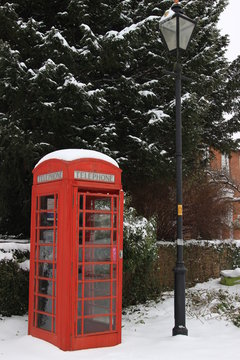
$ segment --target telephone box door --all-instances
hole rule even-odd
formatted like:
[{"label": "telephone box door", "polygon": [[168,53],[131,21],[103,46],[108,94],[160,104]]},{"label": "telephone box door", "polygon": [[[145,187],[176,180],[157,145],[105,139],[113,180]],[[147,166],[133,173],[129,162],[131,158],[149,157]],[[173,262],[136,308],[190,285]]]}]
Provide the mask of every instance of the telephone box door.
[{"label": "telephone box door", "polygon": [[[101,193],[81,192],[75,189],[75,199],[74,212],[76,215],[76,221],[74,222],[73,237],[73,293],[75,293],[75,299],[72,311],[73,315],[73,349],[79,342],[79,340],[85,338],[84,343],[84,347],[89,345],[94,347],[94,334],[97,340],[102,333],[102,346],[106,345],[103,339],[107,334],[109,339],[114,338],[114,333],[120,331],[121,323],[121,272],[119,268],[121,260],[120,243],[119,215],[120,209],[120,200],[118,194]],[[91,339],[93,343],[89,344],[87,339]]]}]

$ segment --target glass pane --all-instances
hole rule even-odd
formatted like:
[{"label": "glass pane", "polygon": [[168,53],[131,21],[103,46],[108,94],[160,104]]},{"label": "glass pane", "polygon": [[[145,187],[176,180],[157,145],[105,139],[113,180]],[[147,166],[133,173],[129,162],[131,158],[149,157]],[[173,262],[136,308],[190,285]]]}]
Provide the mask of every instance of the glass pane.
[{"label": "glass pane", "polygon": [[98,262],[111,261],[111,249],[109,248],[86,248],[85,251],[85,262]]},{"label": "glass pane", "polygon": [[52,317],[45,315],[41,314],[37,314],[37,327],[45,330],[50,331],[52,330]]},{"label": "glass pane", "polygon": [[113,227],[116,228],[117,228],[117,215],[113,215]]},{"label": "glass pane", "polygon": [[38,297],[38,310],[45,312],[52,313],[52,299],[47,298],[43,297]]},{"label": "glass pane", "polygon": [[53,265],[49,263],[39,263],[38,268],[38,276],[41,277],[51,278],[55,277]]},{"label": "glass pane", "polygon": [[170,52],[171,51],[177,48],[176,36],[176,17],[173,18],[160,25],[160,29],[167,45]]},{"label": "glass pane", "polygon": [[79,213],[79,227],[82,228],[83,226],[83,213]]},{"label": "glass pane", "polygon": [[108,231],[102,230],[89,230],[85,232],[85,243],[88,244],[111,244],[111,231],[107,230]]},{"label": "glass pane", "polygon": [[115,262],[117,261],[117,249],[118,248],[114,247],[112,249],[112,261]]},{"label": "glass pane", "polygon": [[53,318],[53,331],[55,334],[55,318]]},{"label": "glass pane", "polygon": [[40,246],[39,249],[39,259],[42,260],[52,260],[53,258],[53,247],[51,246]]},{"label": "glass pane", "polygon": [[111,211],[111,198],[105,198],[101,197],[97,198],[98,197],[93,197],[87,196],[86,201],[86,209],[89,210],[96,210]]},{"label": "glass pane", "polygon": [[89,319],[84,319],[84,332],[85,334],[92,333],[109,331],[110,329],[110,317],[106,316],[107,317],[97,317]]},{"label": "glass pane", "polygon": [[113,264],[113,278],[116,279],[116,277],[117,269],[116,264]]},{"label": "glass pane", "polygon": [[82,301],[78,301],[78,316],[81,316],[82,314]]},{"label": "glass pane", "polygon": [[100,300],[88,300],[84,301],[84,315],[92,315],[109,314],[111,309],[110,308],[110,299],[102,299]]},{"label": "glass pane", "polygon": [[93,282],[91,283],[85,283],[84,290],[84,294],[85,298],[89,297],[93,298],[97,297],[110,296],[111,294],[111,282]]},{"label": "glass pane", "polygon": [[115,313],[116,313],[116,299],[112,299],[112,312]]},{"label": "glass pane", "polygon": [[44,213],[40,213],[40,226],[53,226],[54,224],[54,213],[52,212],[46,212]]},{"label": "glass pane", "polygon": [[188,20],[181,18],[179,18],[179,24],[180,30],[179,32],[180,36],[179,40],[180,48],[186,50],[187,47],[191,37],[193,31],[195,26],[195,24]]},{"label": "glass pane", "polygon": [[82,320],[80,318],[77,322],[77,333],[79,336],[82,332],[82,327],[81,329],[82,324]]},{"label": "glass pane", "polygon": [[113,316],[112,319],[112,330],[116,330],[116,316]]},{"label": "glass pane", "polygon": [[115,280],[112,284],[112,288],[113,286],[112,291],[112,295],[115,296],[116,296],[116,283]]},{"label": "glass pane", "polygon": [[42,243],[53,243],[54,239],[54,234],[53,230],[40,230],[40,237],[39,242]]},{"label": "glass pane", "polygon": [[82,262],[82,249],[83,248],[79,247],[79,256],[78,261],[81,262]]},{"label": "glass pane", "polygon": [[104,264],[106,265],[85,265],[85,278],[86,280],[97,279],[110,279],[110,265]]},{"label": "glass pane", "polygon": [[113,202],[114,206],[113,204],[113,210],[116,211],[117,211],[117,198],[113,198]]},{"label": "glass pane", "polygon": [[54,195],[51,195],[47,196],[41,196],[40,199],[40,209],[43,210],[53,210],[54,208]]},{"label": "glass pane", "polygon": [[86,227],[90,227],[105,228],[110,228],[111,226],[111,214],[86,214]]},{"label": "glass pane", "polygon": [[46,280],[38,280],[38,292],[43,294],[52,295],[52,281]]},{"label": "glass pane", "polygon": [[78,280],[82,280],[82,266],[78,266]]},{"label": "glass pane", "polygon": [[81,298],[82,296],[82,285],[80,282],[78,285],[78,298]]},{"label": "glass pane", "polygon": [[116,244],[117,238],[117,231],[113,231],[113,244]]},{"label": "glass pane", "polygon": [[83,195],[80,195],[79,202],[79,209],[82,210],[83,210]]},{"label": "glass pane", "polygon": [[82,245],[83,239],[83,232],[81,229],[79,232],[79,245]]}]

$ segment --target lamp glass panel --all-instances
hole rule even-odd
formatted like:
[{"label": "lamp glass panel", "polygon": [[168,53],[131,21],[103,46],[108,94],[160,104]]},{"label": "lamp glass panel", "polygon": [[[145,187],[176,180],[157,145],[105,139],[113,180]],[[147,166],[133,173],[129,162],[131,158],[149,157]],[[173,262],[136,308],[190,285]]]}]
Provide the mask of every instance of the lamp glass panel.
[{"label": "lamp glass panel", "polygon": [[175,50],[177,46],[176,35],[176,17],[173,18],[167,21],[160,25],[160,29],[167,45],[169,51]]},{"label": "lamp glass panel", "polygon": [[179,20],[179,45],[181,49],[186,50],[187,47],[196,24],[186,19],[180,17]]}]

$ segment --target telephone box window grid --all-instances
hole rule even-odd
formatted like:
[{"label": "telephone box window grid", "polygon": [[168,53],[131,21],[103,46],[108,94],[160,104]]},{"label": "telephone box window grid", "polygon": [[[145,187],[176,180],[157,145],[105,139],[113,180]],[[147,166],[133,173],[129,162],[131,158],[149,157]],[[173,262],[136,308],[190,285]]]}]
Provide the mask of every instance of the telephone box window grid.
[{"label": "telephone box window grid", "polygon": [[34,259],[34,309],[33,326],[50,332],[55,333],[56,326],[55,322],[56,316],[56,269],[57,249],[58,203],[58,194],[49,194],[51,195],[38,196],[36,199],[36,219]]},{"label": "telephone box window grid", "polygon": [[117,275],[118,271],[117,260],[118,246],[117,237],[118,215],[118,197],[113,195],[106,195],[78,193],[78,226],[77,230],[78,236],[78,260],[77,299],[76,314],[77,322],[75,328],[76,336],[81,336],[93,333],[110,332],[116,330],[117,286]]}]

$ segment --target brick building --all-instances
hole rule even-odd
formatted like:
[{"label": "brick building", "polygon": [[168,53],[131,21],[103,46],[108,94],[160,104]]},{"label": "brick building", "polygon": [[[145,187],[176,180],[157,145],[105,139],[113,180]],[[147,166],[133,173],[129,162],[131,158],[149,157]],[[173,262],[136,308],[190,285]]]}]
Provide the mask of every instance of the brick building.
[{"label": "brick building", "polygon": [[232,239],[240,239],[240,150],[232,152],[229,156],[216,151],[214,151],[214,158],[211,162],[211,169],[218,172],[222,175],[223,181],[226,182],[226,195],[229,199],[230,203],[232,204],[228,219],[226,219],[229,227],[229,231],[222,233],[222,238],[225,239],[229,238]]}]

